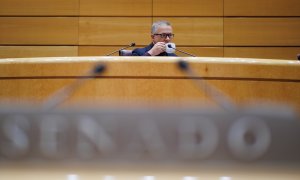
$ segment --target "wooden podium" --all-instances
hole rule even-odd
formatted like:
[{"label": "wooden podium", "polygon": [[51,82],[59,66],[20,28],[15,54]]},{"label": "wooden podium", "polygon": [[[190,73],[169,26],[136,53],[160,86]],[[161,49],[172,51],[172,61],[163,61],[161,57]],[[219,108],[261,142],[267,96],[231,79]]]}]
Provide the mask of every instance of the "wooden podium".
[{"label": "wooden podium", "polygon": [[[156,57],[58,57],[56,58],[36,58],[0,59],[0,96],[3,104],[14,103],[33,102],[39,105],[46,104],[49,98],[55,97],[55,93],[67,87],[71,87],[79,81],[84,82],[74,86],[74,93],[66,94],[71,96],[64,104],[57,107],[79,104],[89,104],[96,108],[98,104],[109,103],[117,105],[124,104],[134,105],[136,103],[151,104],[167,104],[178,107],[183,107],[188,103],[199,103],[207,107],[218,107],[209,95],[209,86],[215,87],[232,101],[236,106],[246,106],[251,103],[258,106],[268,103],[280,106],[284,104],[300,113],[300,62],[283,60],[249,59],[221,58],[186,58],[172,57],[168,58]],[[251,162],[233,164],[214,164],[214,162],[203,160],[200,164],[196,162],[174,164],[165,162],[161,164],[132,164],[93,162],[42,162],[2,161],[0,156],[0,179],[18,180],[25,179],[43,179],[48,180],[57,179],[76,180],[83,179],[90,180],[97,179],[112,180],[116,179],[127,180],[152,180],[159,179],[193,180],[202,179],[213,180],[217,179],[224,180],[239,179],[243,180],[252,179],[285,179],[289,180],[300,179],[300,165],[291,163],[275,165],[271,163],[267,164],[258,164]],[[178,60],[183,60],[189,63],[190,68],[195,72],[191,75],[187,75],[178,68]],[[95,76],[88,73],[103,63],[106,68],[104,73]],[[207,86],[200,88],[195,81],[206,81]],[[223,140],[220,146],[225,148]]]},{"label": "wooden podium", "polygon": [[[42,103],[55,92],[64,87],[70,85],[78,79],[88,79],[85,83],[78,87],[67,103],[85,102],[86,103],[101,103],[105,102],[124,103],[132,102],[153,103],[169,103],[181,105],[187,102],[197,102],[206,105],[213,105],[211,98],[206,95],[205,89],[199,89],[191,79],[202,79],[212,86],[214,86],[232,99],[236,103],[241,105],[251,103],[256,103],[267,102],[290,105],[298,111],[300,111],[300,62],[296,61],[281,60],[222,58],[183,58],[190,64],[190,68],[195,72],[195,77],[189,77],[178,69],[177,62],[180,58],[172,57],[167,58],[157,57],[60,57],[55,58],[32,58],[0,59],[0,98],[9,101],[31,101]],[[102,74],[94,78],[86,73],[91,70],[97,65],[102,63],[106,64],[106,71]]]}]

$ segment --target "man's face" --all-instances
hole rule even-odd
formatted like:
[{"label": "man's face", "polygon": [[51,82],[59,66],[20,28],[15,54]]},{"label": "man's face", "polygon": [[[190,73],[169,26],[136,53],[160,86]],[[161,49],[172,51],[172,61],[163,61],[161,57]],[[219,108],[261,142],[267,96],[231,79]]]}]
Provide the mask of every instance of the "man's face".
[{"label": "man's face", "polygon": [[167,43],[171,42],[171,41],[173,37],[172,32],[173,34],[172,27],[170,26],[160,26],[155,33],[151,35],[152,40],[154,44],[158,42],[163,42]]}]

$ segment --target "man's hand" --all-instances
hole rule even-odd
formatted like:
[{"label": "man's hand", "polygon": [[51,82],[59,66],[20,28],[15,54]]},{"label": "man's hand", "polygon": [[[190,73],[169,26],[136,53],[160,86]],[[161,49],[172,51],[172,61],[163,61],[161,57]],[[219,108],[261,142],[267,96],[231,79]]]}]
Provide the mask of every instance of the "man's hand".
[{"label": "man's hand", "polygon": [[155,56],[161,53],[166,51],[166,49],[165,42],[158,42],[155,44],[154,45],[151,50],[148,51],[148,52],[151,56]]}]

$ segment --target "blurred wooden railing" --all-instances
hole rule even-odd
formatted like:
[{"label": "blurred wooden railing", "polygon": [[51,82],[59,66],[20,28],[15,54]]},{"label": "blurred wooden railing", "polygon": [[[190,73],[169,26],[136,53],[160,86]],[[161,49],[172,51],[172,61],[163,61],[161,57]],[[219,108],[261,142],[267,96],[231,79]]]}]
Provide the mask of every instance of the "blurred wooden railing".
[{"label": "blurred wooden railing", "polygon": [[[0,59],[0,97],[4,100],[15,100],[19,101],[26,100],[41,102],[58,90],[73,83],[80,78],[91,79],[78,88],[69,100],[68,103],[74,103],[78,101],[91,102],[101,102],[105,101],[120,102],[131,102],[136,101],[150,103],[166,103],[171,102],[177,104],[182,104],[186,102],[197,102],[205,104],[212,105],[211,98],[206,96],[206,90],[199,89],[191,79],[191,78],[179,70],[176,63],[181,58],[143,57],[59,57],[55,58],[22,58]],[[192,79],[198,79],[202,77],[209,84],[217,88],[229,96],[235,102],[239,105],[256,102],[273,102],[281,104],[288,104],[300,111],[300,62],[296,61],[280,60],[249,59],[219,58],[184,58],[190,65],[197,75]],[[86,74],[90,70],[95,66],[102,63],[106,64],[106,69],[105,73],[94,78]]]}]

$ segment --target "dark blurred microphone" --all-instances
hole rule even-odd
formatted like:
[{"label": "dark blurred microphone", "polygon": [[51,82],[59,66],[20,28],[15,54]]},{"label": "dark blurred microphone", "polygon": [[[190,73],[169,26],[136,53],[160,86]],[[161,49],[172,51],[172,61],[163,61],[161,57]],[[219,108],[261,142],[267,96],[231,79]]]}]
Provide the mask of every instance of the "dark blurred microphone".
[{"label": "dark blurred microphone", "polygon": [[191,78],[203,92],[205,92],[207,96],[208,96],[222,108],[227,111],[234,111],[237,109],[235,103],[233,103],[231,99],[225,94],[217,88],[211,85],[204,80],[203,77],[200,76],[195,73],[191,67],[190,69],[188,62],[183,60],[179,60],[177,65],[179,69],[186,73],[187,77]]},{"label": "dark blurred microphone", "polygon": [[300,62],[300,54],[297,54],[297,58]]},{"label": "dark blurred microphone", "polygon": [[42,105],[43,110],[50,110],[57,107],[59,105],[66,101],[69,97],[70,98],[73,93],[78,89],[89,79],[94,78],[99,75],[103,73],[106,69],[106,68],[105,64],[97,64],[89,71],[84,75],[76,79],[75,80],[73,83],[66,85],[53,93],[45,100],[43,106]]},{"label": "dark blurred microphone", "polygon": [[166,45],[169,47],[167,48],[175,49],[173,50],[178,51],[184,54],[194,57],[197,57],[195,55],[188,53],[173,47],[172,46],[171,44]]},{"label": "dark blurred microphone", "polygon": [[[89,79],[94,78],[98,75],[102,74],[105,71],[106,67],[104,64],[98,64],[94,66],[94,68],[89,71],[84,75],[75,80],[73,83],[69,84],[58,90],[52,94],[44,101],[43,108],[45,110],[50,110],[56,107],[64,102],[69,98],[70,98],[73,93],[79,88]],[[135,46],[135,44],[134,42],[129,45],[106,55],[107,56],[109,56],[124,49]]]},{"label": "dark blurred microphone", "polygon": [[132,43],[131,44],[127,46],[112,52],[106,55],[107,56],[111,56],[111,55],[116,53],[122,50],[126,49],[130,47],[134,47],[136,44],[134,42]]}]

